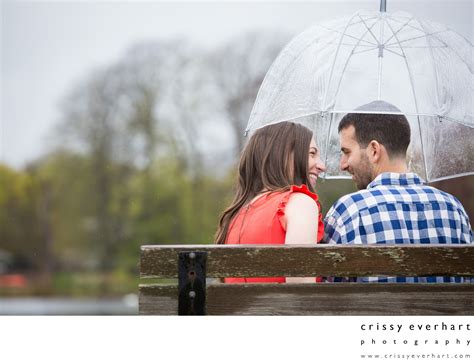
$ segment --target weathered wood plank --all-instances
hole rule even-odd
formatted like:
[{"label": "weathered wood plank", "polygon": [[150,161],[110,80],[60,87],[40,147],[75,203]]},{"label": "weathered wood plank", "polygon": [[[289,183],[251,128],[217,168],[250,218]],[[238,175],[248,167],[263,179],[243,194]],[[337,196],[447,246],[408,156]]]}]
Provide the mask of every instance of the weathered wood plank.
[{"label": "weathered wood plank", "polygon": [[[474,284],[415,284],[375,283],[371,284],[349,283],[336,283],[334,284],[214,284],[208,286],[206,296],[208,315],[474,315]],[[178,301],[178,286],[140,285],[139,305],[141,314],[156,315],[177,315]]]},{"label": "weathered wood plank", "polygon": [[413,276],[431,275],[436,276],[474,276],[474,245],[339,245],[231,245],[187,245],[149,245],[141,247],[141,263],[140,274],[143,279],[155,277],[168,278],[177,278],[178,253],[188,251],[204,251],[208,253],[207,273],[208,277],[249,277],[282,276],[363,276],[386,275]]}]

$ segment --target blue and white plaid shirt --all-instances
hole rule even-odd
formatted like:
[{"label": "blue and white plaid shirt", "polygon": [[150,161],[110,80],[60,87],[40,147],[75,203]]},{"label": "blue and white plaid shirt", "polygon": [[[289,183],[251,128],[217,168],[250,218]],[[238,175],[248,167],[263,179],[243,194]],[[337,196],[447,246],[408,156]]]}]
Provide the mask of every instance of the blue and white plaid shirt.
[{"label": "blue and white plaid shirt", "polygon": [[[455,244],[472,243],[472,233],[468,217],[462,205],[454,196],[424,184],[420,177],[413,173],[400,174],[396,173],[383,173],[378,176],[363,190],[342,197],[334,204],[328,212],[325,219],[325,242],[332,244]],[[470,281],[470,278],[448,277],[360,277],[356,281],[399,282],[459,282]]]}]

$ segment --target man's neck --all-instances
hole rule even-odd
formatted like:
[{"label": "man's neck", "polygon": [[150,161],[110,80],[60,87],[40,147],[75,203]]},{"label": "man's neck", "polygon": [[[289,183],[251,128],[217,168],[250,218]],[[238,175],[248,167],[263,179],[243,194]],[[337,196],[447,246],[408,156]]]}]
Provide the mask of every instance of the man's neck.
[{"label": "man's neck", "polygon": [[374,170],[375,174],[374,178],[379,175],[379,174],[388,172],[393,173],[398,173],[402,174],[408,172],[408,170],[405,160],[399,159],[392,159],[394,160],[389,160],[384,163],[381,164]]}]

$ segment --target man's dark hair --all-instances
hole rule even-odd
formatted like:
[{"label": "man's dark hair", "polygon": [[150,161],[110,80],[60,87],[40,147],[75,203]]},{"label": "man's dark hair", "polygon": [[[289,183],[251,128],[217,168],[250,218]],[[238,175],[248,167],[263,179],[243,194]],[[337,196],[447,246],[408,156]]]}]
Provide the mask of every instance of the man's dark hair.
[{"label": "man's dark hair", "polygon": [[338,127],[338,132],[351,126],[355,127],[355,137],[359,145],[365,148],[372,140],[376,140],[386,148],[389,158],[396,157],[405,157],[408,146],[410,142],[410,127],[407,119],[404,115],[388,114],[378,114],[348,113],[341,120]]}]

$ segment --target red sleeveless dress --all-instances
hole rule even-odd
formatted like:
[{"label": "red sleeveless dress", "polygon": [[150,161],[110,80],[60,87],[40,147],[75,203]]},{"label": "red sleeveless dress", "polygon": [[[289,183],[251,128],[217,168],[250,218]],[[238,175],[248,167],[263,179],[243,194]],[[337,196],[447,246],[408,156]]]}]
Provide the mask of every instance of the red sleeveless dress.
[{"label": "red sleeveless dress", "polygon": [[[309,190],[306,185],[297,186],[292,185],[290,190],[282,192],[270,192],[261,196],[256,200],[241,209],[231,222],[225,244],[284,244],[286,233],[284,226],[285,207],[292,193],[298,192],[303,193],[311,197],[317,203],[319,211],[317,239],[318,243],[323,237],[324,229],[320,205],[317,195]],[[268,278],[225,278],[225,283],[268,282],[277,283],[285,283],[285,277],[270,277]]]}]

